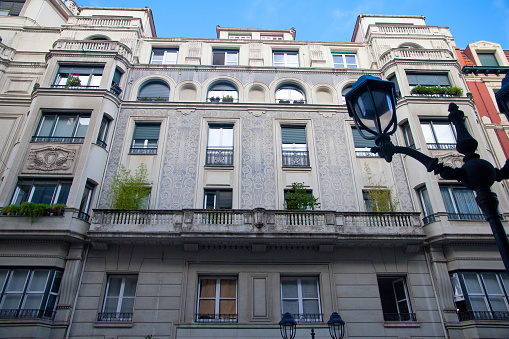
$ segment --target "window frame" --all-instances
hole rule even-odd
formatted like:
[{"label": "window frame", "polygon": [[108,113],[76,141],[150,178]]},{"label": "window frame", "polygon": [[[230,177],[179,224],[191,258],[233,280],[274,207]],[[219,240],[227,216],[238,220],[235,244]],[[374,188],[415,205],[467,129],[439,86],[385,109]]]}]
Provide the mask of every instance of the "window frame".
[{"label": "window frame", "polygon": [[[323,322],[322,306],[320,290],[320,281],[319,276],[280,276],[280,291],[281,313],[283,314],[289,311],[284,308],[284,300],[297,300],[299,313],[292,315],[295,321],[301,323],[306,322]],[[302,283],[303,280],[314,280],[315,282],[317,296],[316,298],[306,297],[303,296]],[[284,298],[283,289],[283,281],[297,281],[297,297],[288,297]],[[317,313],[303,313],[304,309],[304,300],[316,300],[318,308]]]},{"label": "window frame", "polygon": [[[355,69],[359,68],[358,66],[358,62],[357,53],[351,52],[353,53],[343,52],[332,52],[332,58],[333,68],[344,69]],[[355,60],[355,64],[352,63],[348,63],[347,58],[347,56],[351,56],[353,55]],[[341,62],[336,62],[335,57],[341,57]]]},{"label": "window frame", "polygon": [[[447,184],[440,184],[439,187],[442,199],[448,215],[448,220],[466,220],[483,221],[485,220],[484,216],[478,206],[475,202],[475,197],[474,192],[461,185]],[[460,190],[469,191],[472,195],[471,199],[472,199],[474,203],[470,204],[472,206],[476,209],[478,213],[461,213],[460,210],[457,199],[454,193],[454,190]],[[448,197],[452,204],[449,204],[444,201],[444,194],[446,188],[449,196]],[[469,206],[462,206],[461,210],[465,208],[469,209]],[[450,205],[454,210],[447,210]]]},{"label": "window frame", "polygon": [[[427,71],[419,72],[407,71],[406,74],[410,90],[417,86],[422,86],[431,87],[435,86],[444,87],[452,87],[452,84],[449,72],[445,71],[446,72],[425,72]],[[427,83],[422,82],[422,77],[430,77],[435,76],[435,80],[433,84]],[[415,76],[416,83],[411,82],[409,78],[409,74],[411,76]],[[438,77],[443,77],[447,78],[447,85],[445,82],[441,82]],[[418,79],[421,77],[421,80]]]},{"label": "window frame", "polygon": [[[103,299],[103,302],[101,307],[101,311],[98,315],[97,321],[113,321],[132,322],[132,317],[134,313],[137,290],[138,290],[138,274],[109,274],[108,277]],[[106,307],[108,298],[116,298],[116,296],[108,296],[110,289],[112,279],[118,279],[122,279],[121,282],[116,309],[115,316],[110,316],[114,312],[105,312]],[[136,279],[135,283],[135,287],[134,296],[126,296],[124,295],[126,283],[127,279]],[[133,304],[131,312],[120,312],[124,301],[124,299],[133,299]]]},{"label": "window frame", "polygon": [[[237,276],[216,276],[207,275],[198,277],[196,311],[194,321],[198,323],[234,323],[238,322],[238,289],[239,285]],[[235,283],[235,298],[221,296],[221,280],[233,280]],[[202,291],[201,287],[204,280],[215,280],[215,293],[213,298],[209,297],[202,297]],[[220,314],[220,306],[221,300],[235,300],[235,314]],[[212,314],[200,313],[200,300],[214,300],[214,311],[213,318],[211,318]],[[221,316],[228,316],[225,318]]]},{"label": "window frame", "polygon": [[[377,281],[384,320],[384,322],[399,322],[416,321],[416,315],[413,311],[410,294],[408,288],[406,275],[377,275]],[[401,283],[404,297],[398,300],[398,294],[402,294],[396,291],[396,284]],[[390,313],[388,309],[383,308],[393,303],[398,313]],[[392,293],[390,296],[385,294],[387,287],[385,284],[389,284],[390,281]],[[401,312],[400,303],[404,303],[408,312]],[[381,287],[383,282],[384,288]]]},{"label": "window frame", "polygon": [[374,140],[370,140],[364,139],[358,130],[355,126],[351,126],[352,132],[352,138],[354,146],[355,152],[355,157],[364,157],[375,158],[380,156],[376,153],[372,153],[371,148],[376,146]]},{"label": "window frame", "polygon": [[[91,113],[70,113],[48,112],[43,112],[33,136],[32,137],[31,142],[51,142],[74,143],[83,143],[85,139],[88,128],[90,125]],[[70,117],[75,118],[74,125],[70,136],[54,136],[55,133],[59,125],[61,119]],[[42,129],[46,127],[45,124],[47,118],[54,117],[54,120],[51,124],[48,135],[40,135]],[[86,126],[83,136],[75,136],[80,130],[80,126]],[[82,119],[87,121],[88,125],[80,124]]]},{"label": "window frame", "polygon": [[429,195],[426,185],[425,185],[418,189],[418,192],[419,198],[424,216],[423,220],[424,224],[427,224],[436,220],[435,217],[433,209]]},{"label": "window frame", "polygon": [[[153,79],[147,81],[140,86],[138,90],[137,97],[137,101],[143,101],[168,102],[169,100],[171,90],[169,85],[165,81],[158,79]],[[162,85],[167,91],[164,92],[165,96],[152,96],[144,95],[143,91],[147,91],[150,94],[163,94],[153,90],[149,91],[147,88],[151,86],[155,86],[156,85]]]},{"label": "window frame", "polygon": [[77,216],[78,218],[88,222],[90,218],[89,212],[95,187],[95,185],[89,181],[87,181],[84,189]]},{"label": "window frame", "polygon": [[[204,200],[203,209],[210,210],[229,210],[233,208],[233,189],[229,188],[205,188],[204,191]],[[230,193],[230,207],[219,207],[218,204],[220,199],[221,192],[226,192]],[[213,202],[212,207],[207,207],[212,205],[209,205],[209,204],[209,197],[213,195]]]},{"label": "window frame", "polygon": [[[275,67],[300,67],[300,64],[299,51],[281,51],[276,50],[272,51],[272,65]],[[288,56],[290,55],[295,55],[297,58],[296,64],[293,62],[289,62],[288,60]],[[284,62],[276,62],[275,59],[275,55],[283,55]]]},{"label": "window frame", "polygon": [[[234,156],[234,140],[235,136],[234,123],[229,124],[225,123],[214,123],[210,122],[208,125],[207,142],[206,153],[205,166],[233,166]],[[211,145],[211,130],[216,130],[216,129],[220,130],[219,133],[220,145]],[[230,139],[228,135],[225,135],[225,130],[232,130],[227,134],[231,134],[231,140],[225,140]]]},{"label": "window frame", "polygon": [[[295,85],[290,84],[286,84],[277,88],[275,92],[275,102],[279,104],[306,104],[306,96],[304,91],[299,87]],[[287,93],[289,95],[283,95]],[[296,100],[295,97],[299,97]]]},{"label": "window frame", "polygon": [[[53,191],[51,200],[48,205],[59,203],[66,203],[72,183],[72,179],[64,179],[60,180],[56,179],[45,179],[19,179],[12,197],[11,200],[11,204],[15,204],[18,205],[24,202],[35,202],[30,200],[34,197],[35,189],[38,187],[42,187],[55,186]],[[25,200],[25,195],[23,195],[20,200],[19,196],[22,190],[19,185],[26,186],[31,186]],[[65,197],[65,201],[60,195],[62,192]],[[62,189],[63,187],[66,187],[63,192]],[[42,203],[40,199],[40,201],[34,203]]]},{"label": "window frame", "polygon": [[110,125],[112,121],[112,119],[111,119],[105,115],[103,115],[103,116],[99,130],[98,135],[96,142],[96,144],[106,149],[107,145],[106,141],[108,136],[109,128]]},{"label": "window frame", "polygon": [[[231,49],[213,49],[212,54],[212,65],[223,66],[238,66],[239,64],[239,50]],[[223,53],[224,55],[224,60],[222,64],[218,63],[215,63],[215,56],[216,54],[220,54]],[[234,62],[230,61],[229,63],[228,58],[229,55],[235,55],[236,57]]]},{"label": "window frame", "polygon": [[[457,136],[456,129],[452,123],[445,120],[440,120],[422,119],[420,122],[421,130],[423,134],[426,143],[427,149],[432,150],[456,150]],[[435,128],[435,125],[440,126],[449,126],[451,132],[451,136],[454,138],[455,142],[453,143],[442,143],[437,136],[438,135]],[[431,133],[431,135],[428,134],[423,127],[424,125],[429,126],[429,130]],[[428,135],[434,140],[426,140],[426,135]],[[430,143],[429,141],[435,141]]]},{"label": "window frame", "polygon": [[[132,136],[131,146],[130,147],[129,154],[157,154],[158,146],[159,139],[161,134],[161,122],[155,122],[135,121]],[[135,138],[137,130],[140,126],[149,127],[158,127],[158,139],[146,139]],[[137,140],[144,140],[141,148],[137,142]],[[155,140],[155,147],[153,141]]]},{"label": "window frame", "polygon": [[[207,94],[207,99],[206,97],[207,102],[220,103],[237,103],[239,99],[239,92],[236,86],[228,82],[216,82],[208,89]],[[231,96],[231,99],[227,99],[226,96]],[[222,90],[221,87],[225,87]],[[220,89],[214,89],[218,87]]]},{"label": "window frame", "polygon": [[[310,161],[308,141],[308,128],[307,124],[290,124],[282,123],[280,126],[282,161],[282,167],[295,167],[308,168],[311,166]],[[298,130],[302,129],[305,131],[302,132],[306,143],[285,143],[285,136],[288,136],[288,133],[283,132],[284,129],[293,129]],[[297,145],[305,145],[303,146],[295,146]]]},{"label": "window frame", "polygon": [[[19,16],[24,6],[26,1],[24,0],[10,0],[6,1],[0,1],[0,7],[1,9],[3,3],[3,7],[7,7],[6,5],[11,2],[11,5],[9,9],[0,10],[0,13],[6,13],[4,14],[0,14],[0,18],[2,16]],[[16,4],[21,4],[21,6],[17,5],[17,7]]]},{"label": "window frame", "polygon": [[[178,47],[173,48],[169,47],[170,48],[160,47],[152,47],[150,62],[150,64],[172,65],[176,65],[178,63],[178,59],[179,49]],[[163,52],[161,62],[154,62],[154,58],[155,52]],[[175,57],[173,62],[173,58],[167,58],[174,53]]]},{"label": "window frame", "polygon": [[[104,65],[60,65],[52,87],[59,88],[65,88],[70,87],[75,88],[96,89],[100,88],[100,84],[104,73]],[[71,74],[78,77],[81,82],[79,86],[66,86],[67,78]],[[89,72],[85,72],[86,69]],[[86,78],[86,81],[83,80]]]}]

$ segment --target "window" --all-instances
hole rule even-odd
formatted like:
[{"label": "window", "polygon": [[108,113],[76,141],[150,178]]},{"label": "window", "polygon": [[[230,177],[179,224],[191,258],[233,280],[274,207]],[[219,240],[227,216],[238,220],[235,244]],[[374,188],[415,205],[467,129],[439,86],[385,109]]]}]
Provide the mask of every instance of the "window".
[{"label": "window", "polygon": [[349,85],[345,86],[342,90],[342,103],[345,104],[346,104],[346,96],[348,92],[352,90],[352,85]]},{"label": "window", "polygon": [[260,38],[262,40],[283,40],[283,36],[273,35],[261,35]]},{"label": "window", "polygon": [[435,221],[435,217],[427,189],[425,186],[418,191],[423,211],[424,216],[423,220],[424,224],[426,224]]},{"label": "window", "polygon": [[238,65],[238,51],[236,50],[213,50],[213,65]]},{"label": "window", "polygon": [[436,86],[447,87],[451,86],[448,75],[445,73],[407,73],[407,77],[410,88],[411,89],[414,87],[419,85],[424,86]]},{"label": "window", "polygon": [[58,295],[59,288],[62,276],[62,272],[52,269],[0,269],[0,318],[39,318],[52,320],[54,318]]},{"label": "window", "polygon": [[53,204],[66,204],[72,182],[69,180],[50,180],[52,179],[44,180],[40,179],[36,180],[20,179],[15,190],[11,203],[18,205],[24,202],[42,203],[50,205]]},{"label": "window", "polygon": [[319,282],[317,277],[281,277],[281,306],[282,314],[288,313],[289,311],[297,322],[319,322],[323,321],[321,311],[319,287]]},{"label": "window", "polygon": [[252,38],[251,35],[243,34],[229,34],[229,39],[250,39]]},{"label": "window", "polygon": [[179,49],[153,48],[151,57],[150,64],[177,64],[178,50]]},{"label": "window", "polygon": [[72,87],[77,88],[98,88],[101,82],[103,71],[103,66],[60,66],[57,76],[54,83],[53,87],[63,88],[67,87],[68,77],[71,75],[80,79],[79,85],[72,85]]},{"label": "window", "polygon": [[378,276],[378,283],[384,318],[384,321],[416,321],[416,315],[412,311],[409,297],[406,285],[405,277]]},{"label": "window", "polygon": [[136,123],[135,125],[132,144],[130,151],[131,154],[156,154],[157,152],[158,143],[160,128],[160,123]]},{"label": "window", "polygon": [[232,85],[228,83],[217,83],[210,88],[207,95],[208,102],[222,102],[227,103],[238,102],[238,92],[236,88]]},{"label": "window", "polygon": [[137,275],[113,275],[108,278],[108,281],[102,311],[98,316],[98,321],[132,321],[137,282]]},{"label": "window", "polygon": [[[312,210],[316,207],[311,200],[314,197],[311,189],[307,189],[302,192],[303,196],[300,196],[300,192],[298,193],[293,189],[288,189],[284,191],[285,209],[290,210]],[[314,224],[314,215],[303,214],[301,218],[296,216],[297,220],[292,218],[287,219],[287,224],[299,224],[299,222],[305,223],[310,224],[308,223]],[[311,199],[304,199],[309,198]]]},{"label": "window", "polygon": [[505,320],[509,319],[509,281],[506,272],[458,272],[450,274],[454,295],[454,301],[456,305],[459,319],[460,321],[477,320]]},{"label": "window", "polygon": [[204,206],[205,209],[232,209],[232,189],[223,189],[217,190],[209,189],[205,189]]},{"label": "window", "polygon": [[0,1],[0,16],[8,16],[6,15],[15,16],[19,16],[20,13],[23,6],[25,2],[24,0],[11,0],[9,1]]},{"label": "window", "polygon": [[479,53],[478,51],[477,56],[478,56],[482,66],[499,66],[499,64],[496,58],[494,53]]},{"label": "window", "polygon": [[79,210],[78,214],[78,218],[88,222],[90,218],[89,211],[93,192],[94,188],[95,185],[87,181],[81,201]]},{"label": "window", "polygon": [[32,138],[32,142],[53,142],[76,143],[83,143],[90,120],[90,115],[46,113],[45,112],[42,116],[35,134]]},{"label": "window", "polygon": [[411,130],[408,122],[405,122],[405,123],[401,125],[401,127],[403,134],[405,145],[408,147],[415,148],[415,144]]},{"label": "window", "polygon": [[387,79],[387,80],[393,82],[395,85],[395,93],[396,99],[400,98],[401,96],[401,94],[398,81],[396,75],[394,74]]},{"label": "window", "polygon": [[122,90],[120,86],[121,76],[122,78],[123,73],[117,68],[114,73],[113,79],[110,88],[110,92],[118,96],[122,93]]},{"label": "window", "polygon": [[332,55],[334,68],[358,68],[356,56],[357,55],[353,53],[345,54],[333,53]]},{"label": "window", "polygon": [[288,126],[284,125],[281,126],[282,144],[282,163],[284,167],[310,167],[308,150],[306,140],[306,126]]},{"label": "window", "polygon": [[100,127],[97,140],[96,143],[100,146],[104,148],[107,146],[106,141],[107,136],[110,123],[110,119],[109,119],[105,116],[103,116]]},{"label": "window", "polygon": [[233,166],[233,125],[223,124],[209,124],[208,137],[206,156],[206,165],[227,166]]},{"label": "window", "polygon": [[296,86],[288,85],[284,85],[277,90],[275,94],[276,103],[285,104],[305,104],[305,96],[302,90]]},{"label": "window", "polygon": [[138,94],[137,101],[169,101],[169,96],[170,90],[168,86],[165,82],[161,81],[150,81],[142,86]]},{"label": "window", "polygon": [[378,153],[373,153],[371,152],[371,148],[376,146],[374,140],[367,140],[363,138],[357,128],[352,128],[352,132],[355,149],[355,153],[357,157],[378,157]]},{"label": "window", "polygon": [[441,185],[440,190],[446,210],[448,213],[448,218],[454,220],[484,220],[484,217],[477,205],[473,191],[461,186],[451,186]]},{"label": "window", "polygon": [[299,63],[298,52],[273,52],[273,66],[278,67],[299,67]]},{"label": "window", "polygon": [[366,212],[391,212],[395,209],[392,203],[391,192],[389,189],[381,187],[377,188],[363,190],[363,198],[365,206]]},{"label": "window", "polygon": [[201,277],[199,280],[196,322],[224,322],[226,323],[237,322],[237,279],[233,277]]},{"label": "window", "polygon": [[421,126],[428,149],[434,150],[439,149],[445,150],[456,149],[456,132],[454,127],[451,123],[444,121],[421,121]]}]

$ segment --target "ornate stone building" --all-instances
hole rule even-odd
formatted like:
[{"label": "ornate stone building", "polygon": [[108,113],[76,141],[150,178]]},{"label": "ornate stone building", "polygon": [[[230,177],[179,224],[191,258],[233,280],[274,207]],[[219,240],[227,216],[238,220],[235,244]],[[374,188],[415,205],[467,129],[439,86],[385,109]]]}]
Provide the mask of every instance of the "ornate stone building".
[{"label": "ornate stone building", "polygon": [[[415,160],[398,155],[390,165],[370,152],[371,144],[360,137],[344,105],[344,96],[360,75],[369,74],[396,82],[399,93],[397,141],[456,166],[462,161],[455,149],[455,131],[446,121],[448,104],[455,101],[465,113],[471,134],[480,141],[479,152],[484,159],[494,160],[465,83],[453,38],[447,27],[427,26],[423,16],[359,15],[351,42],[298,41],[295,30],[230,28],[216,27],[217,39],[157,38],[150,9],[78,7],[74,1],[42,0],[0,1],[0,94],[0,206],[20,205],[26,202],[67,205],[64,210],[50,209],[42,216],[29,218],[26,211],[5,208],[0,220],[0,338],[145,338],[278,338],[281,313],[291,312],[297,321],[297,337],[306,337],[313,327],[319,339],[329,337],[326,321],[332,312],[339,312],[346,323],[346,338],[401,337],[459,338],[506,337],[509,330],[508,281],[490,230],[479,211],[471,191],[429,174]],[[148,169],[141,210],[112,209],[112,186],[122,166],[134,172],[142,164]],[[305,191],[320,199],[314,210],[286,210],[293,183],[303,183]],[[424,94],[418,89],[435,86],[459,88],[455,95]],[[496,184],[503,213],[509,211],[506,190]]]}]

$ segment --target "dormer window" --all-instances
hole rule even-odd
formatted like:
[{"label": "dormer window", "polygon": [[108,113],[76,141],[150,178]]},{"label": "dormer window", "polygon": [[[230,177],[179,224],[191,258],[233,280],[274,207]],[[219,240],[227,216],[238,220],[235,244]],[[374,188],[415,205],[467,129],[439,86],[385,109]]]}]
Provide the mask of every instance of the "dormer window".
[{"label": "dormer window", "polygon": [[480,61],[482,66],[499,66],[499,64],[496,58],[494,53],[482,53],[478,52],[477,55]]}]

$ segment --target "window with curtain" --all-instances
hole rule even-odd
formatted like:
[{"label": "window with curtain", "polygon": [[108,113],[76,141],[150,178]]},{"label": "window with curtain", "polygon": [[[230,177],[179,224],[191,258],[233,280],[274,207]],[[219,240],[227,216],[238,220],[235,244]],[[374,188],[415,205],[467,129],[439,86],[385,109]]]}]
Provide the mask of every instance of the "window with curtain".
[{"label": "window with curtain", "polygon": [[371,148],[376,146],[374,140],[367,140],[363,138],[357,128],[352,128],[352,132],[355,149],[355,153],[357,157],[378,157],[378,153],[373,153],[371,152]]},{"label": "window with curtain", "polygon": [[480,320],[505,320],[509,319],[509,279],[506,272],[499,272],[494,271],[490,272],[455,272],[450,275],[454,296],[454,300],[457,310],[458,316],[460,321]]},{"label": "window with curtain", "polygon": [[305,104],[305,97],[304,93],[301,89],[296,86],[290,85],[286,85],[280,87],[275,94],[276,103],[285,104]]},{"label": "window with curtain", "polygon": [[423,220],[424,224],[426,224],[435,221],[435,217],[427,189],[425,186],[418,190],[418,191],[424,216]]},{"label": "window with curtain", "polygon": [[283,315],[289,311],[297,322],[323,322],[321,311],[319,281],[318,277],[281,277],[281,310]]},{"label": "window with curtain", "polygon": [[130,150],[130,154],[156,154],[157,152],[158,142],[160,130],[160,123],[136,123],[135,125],[132,144]]},{"label": "window with curtain", "polygon": [[108,279],[102,311],[98,316],[98,321],[132,321],[137,284],[137,275],[110,275]]},{"label": "window with curtain", "polygon": [[207,98],[208,102],[238,102],[238,92],[236,88],[229,83],[215,83],[209,90],[207,94]]},{"label": "window with curtain", "polygon": [[15,269],[0,269],[0,318],[35,318],[53,320],[55,313],[62,274],[59,270],[43,268],[17,268]]},{"label": "window with curtain", "polygon": [[90,120],[90,114],[76,114],[54,113],[44,113],[42,116],[35,134],[32,138],[32,142],[52,142],[75,143],[83,143]]},{"label": "window with curtain", "polygon": [[484,220],[484,217],[479,208],[475,200],[475,196],[473,191],[461,186],[440,185],[440,190],[447,213],[450,220]]},{"label": "window with curtain", "polygon": [[79,85],[73,85],[70,87],[77,88],[99,88],[102,78],[104,66],[93,66],[60,66],[53,86],[51,87],[67,87],[68,81],[69,76],[76,77],[79,79]]},{"label": "window with curtain", "polygon": [[145,84],[140,88],[137,99],[139,101],[169,101],[170,88],[168,86],[164,81],[151,81]]},{"label": "window with curtain", "polygon": [[208,137],[206,156],[206,165],[225,166],[233,166],[233,124],[209,124]]},{"label": "window with curtain", "polygon": [[283,160],[282,162],[284,167],[309,167],[309,156],[306,139],[306,126],[296,125],[281,125],[282,147],[282,154]]},{"label": "window with curtain", "polygon": [[16,187],[15,191],[11,200],[11,204],[19,205],[24,202],[42,203],[50,205],[55,204],[66,204],[72,182],[71,180],[39,179],[34,180],[26,179],[20,179]]},{"label": "window with curtain", "polygon": [[237,322],[237,277],[200,277],[199,280],[197,310],[195,318],[195,322],[215,322],[228,323]]}]

